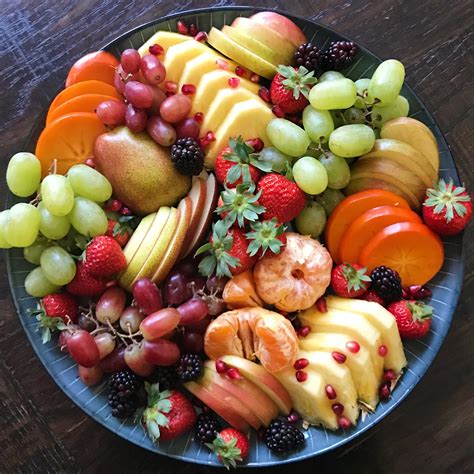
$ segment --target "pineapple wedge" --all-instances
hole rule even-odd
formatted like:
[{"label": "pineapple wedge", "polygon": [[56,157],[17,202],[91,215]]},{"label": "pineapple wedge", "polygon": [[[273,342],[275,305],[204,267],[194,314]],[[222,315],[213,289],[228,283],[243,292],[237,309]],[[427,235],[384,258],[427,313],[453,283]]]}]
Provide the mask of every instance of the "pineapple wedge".
[{"label": "pineapple wedge", "polygon": [[346,360],[345,364],[351,372],[354,385],[357,392],[358,399],[374,410],[379,400],[378,391],[379,383],[375,373],[370,354],[366,347],[362,345],[357,353],[352,353],[347,349],[346,344],[350,339],[347,335],[335,333],[313,332],[306,337],[299,340],[300,349],[307,352],[314,351],[336,351],[346,355]]},{"label": "pineapple wedge", "polygon": [[326,299],[328,308],[341,310],[360,314],[364,317],[382,333],[382,343],[387,347],[388,351],[384,359],[384,368],[394,370],[398,375],[406,367],[407,361],[403,349],[403,345],[399,333],[396,321],[392,314],[378,303],[355,299],[347,299],[334,296],[330,296]]},{"label": "pineapple wedge", "polygon": [[143,56],[149,53],[149,47],[155,44],[160,45],[166,52],[170,47],[183,42],[193,40],[193,38],[189,36],[181,35],[181,34],[168,31],[158,31],[141,46],[138,50],[140,55]]}]

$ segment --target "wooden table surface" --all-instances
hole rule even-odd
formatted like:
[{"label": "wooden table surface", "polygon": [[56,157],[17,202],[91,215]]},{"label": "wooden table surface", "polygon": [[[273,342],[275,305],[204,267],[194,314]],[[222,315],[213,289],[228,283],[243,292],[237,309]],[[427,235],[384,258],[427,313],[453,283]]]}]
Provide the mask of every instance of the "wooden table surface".
[{"label": "wooden table surface", "polygon": [[[419,0],[336,0],[250,1],[246,4],[274,7],[311,18],[362,43],[382,58],[398,58],[405,64],[409,83],[434,115],[451,148],[462,178],[470,190],[474,190],[472,21],[474,4],[468,0]],[[11,302],[3,255],[0,265],[0,472],[150,472],[159,473],[211,472],[204,468],[158,456],[128,443],[100,426],[74,405],[51,380],[29,345]],[[465,235],[466,272],[464,286],[450,332],[438,356],[426,375],[406,401],[363,440],[326,455],[292,466],[300,472],[468,473],[474,470],[473,360],[474,250],[472,228]],[[95,50],[130,28],[172,12],[211,5],[203,0],[188,0],[175,7],[173,2],[141,0],[2,0],[0,4],[0,97],[1,203],[5,200],[6,188],[3,176],[10,156],[20,150],[26,136],[64,80],[69,66],[85,52]],[[283,473],[291,467],[280,466],[263,472]],[[233,0],[219,0],[214,5],[234,5]]]}]

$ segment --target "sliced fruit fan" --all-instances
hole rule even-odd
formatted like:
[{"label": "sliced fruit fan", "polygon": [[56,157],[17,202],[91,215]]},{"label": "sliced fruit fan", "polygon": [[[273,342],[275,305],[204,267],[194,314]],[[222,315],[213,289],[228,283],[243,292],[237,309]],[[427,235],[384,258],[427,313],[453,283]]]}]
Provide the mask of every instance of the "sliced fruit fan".
[{"label": "sliced fruit fan", "polygon": [[293,20],[272,11],[238,16],[236,10],[217,25],[205,24],[209,16],[199,15],[200,24],[179,17],[139,31],[112,50],[89,53],[72,65],[63,90],[53,99],[33,153],[19,152],[10,159],[6,182],[18,201],[0,214],[0,248],[10,248],[10,270],[14,258],[35,265],[26,272],[13,272],[13,287],[24,286],[25,292],[17,302],[25,327],[38,329],[46,348],[38,351],[48,370],[60,379],[79,404],[96,418],[138,444],[171,455],[234,467],[240,462],[264,464],[303,457],[349,440],[393,407],[392,393],[409,389],[429,364],[412,352],[412,340],[434,355],[447,329],[447,316],[427,304],[446,257],[459,244],[456,238],[471,217],[470,195],[446,175],[441,180],[438,143],[429,126],[408,113],[419,102],[404,86],[404,64],[392,58],[375,65],[352,41],[320,40],[324,32],[313,25],[311,37]]}]

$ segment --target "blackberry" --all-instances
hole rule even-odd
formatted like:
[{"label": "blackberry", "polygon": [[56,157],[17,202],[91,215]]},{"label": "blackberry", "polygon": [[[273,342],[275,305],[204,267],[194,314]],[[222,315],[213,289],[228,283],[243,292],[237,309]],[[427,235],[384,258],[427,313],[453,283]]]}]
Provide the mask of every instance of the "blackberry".
[{"label": "blackberry", "polygon": [[177,384],[177,377],[176,368],[173,366],[160,366],[155,368],[154,372],[148,377],[148,381],[152,384],[158,383],[161,391],[168,390],[175,388]]},{"label": "blackberry", "polygon": [[353,42],[343,41],[339,41],[337,42],[331,42],[329,49],[325,51],[323,61],[325,70],[331,70],[338,71],[343,69],[349,66],[353,61],[357,53],[357,46]]},{"label": "blackberry", "polygon": [[183,354],[180,359],[178,363],[176,371],[180,381],[184,383],[190,381],[197,379],[201,375],[203,367],[202,361],[199,355],[190,353],[188,354]]},{"label": "blackberry", "polygon": [[268,427],[265,434],[265,443],[270,450],[276,453],[284,453],[302,446],[305,442],[303,433],[293,424],[288,422],[287,420],[277,418],[272,421]]},{"label": "blackberry", "polygon": [[372,281],[371,288],[373,290],[387,303],[400,300],[402,297],[402,288],[400,276],[396,271],[384,266],[379,266],[373,270],[370,276]]},{"label": "blackberry", "polygon": [[195,430],[195,438],[199,443],[203,444],[208,443],[212,443],[217,436],[221,428],[221,426],[217,418],[213,412],[204,412],[198,416],[196,425]]},{"label": "blackberry", "polygon": [[142,387],[142,382],[134,373],[129,370],[123,370],[112,375],[109,380],[108,385],[109,390],[108,397],[108,402],[112,409],[112,416],[119,418],[125,418],[134,414],[140,403],[139,396],[139,392]]},{"label": "blackberry", "polygon": [[193,138],[179,138],[171,148],[171,159],[178,172],[187,176],[199,175],[203,169],[204,163],[203,153],[198,143]]},{"label": "blackberry", "polygon": [[294,55],[296,66],[303,66],[310,71],[317,71],[321,66],[321,62],[323,58],[323,54],[321,50],[316,46],[311,43],[304,43],[299,46]]}]

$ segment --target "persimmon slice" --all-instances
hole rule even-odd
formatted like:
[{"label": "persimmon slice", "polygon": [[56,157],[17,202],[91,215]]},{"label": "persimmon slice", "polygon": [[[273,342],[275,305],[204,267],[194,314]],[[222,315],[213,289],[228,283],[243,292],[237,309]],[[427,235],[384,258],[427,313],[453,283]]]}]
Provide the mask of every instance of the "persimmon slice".
[{"label": "persimmon slice", "polygon": [[42,132],[37,142],[35,154],[41,162],[43,177],[47,174],[49,168],[55,159],[57,160],[57,173],[61,174],[65,174],[72,165],[84,162],[87,158],[93,156],[93,148],[96,138],[107,131],[107,129],[98,118],[96,113],[78,112],[61,116],[56,120],[49,124]]},{"label": "persimmon slice", "polygon": [[119,60],[111,54],[105,51],[97,51],[85,55],[75,62],[71,68],[68,74],[65,85],[66,88],[80,82],[90,80],[100,80],[113,86],[115,71],[116,68],[119,64]]},{"label": "persimmon slice", "polygon": [[325,239],[326,245],[333,259],[337,263],[342,263],[339,254],[339,247],[344,234],[353,221],[366,211],[375,207],[386,205],[410,209],[410,207],[406,200],[396,194],[389,191],[378,189],[371,189],[353,194],[347,197],[340,203],[336,207],[331,214],[327,222],[325,230]]},{"label": "persimmon slice", "polygon": [[371,270],[380,265],[385,265],[397,271],[401,278],[403,286],[418,285],[423,285],[433,278],[441,268],[444,260],[444,249],[441,239],[426,226],[420,223],[404,222],[390,225],[378,232],[370,241],[360,255],[360,264]]},{"label": "persimmon slice", "polygon": [[360,254],[368,243],[379,231],[388,226],[400,222],[405,222],[422,223],[421,219],[415,212],[401,207],[389,206],[381,206],[366,211],[352,222],[342,238],[339,249],[339,256],[343,262],[352,263],[358,263]]}]

